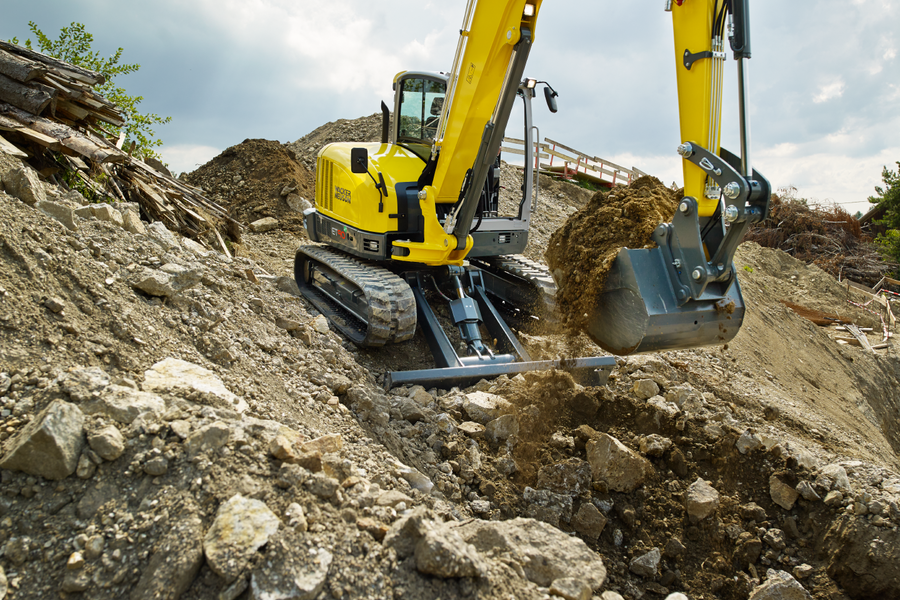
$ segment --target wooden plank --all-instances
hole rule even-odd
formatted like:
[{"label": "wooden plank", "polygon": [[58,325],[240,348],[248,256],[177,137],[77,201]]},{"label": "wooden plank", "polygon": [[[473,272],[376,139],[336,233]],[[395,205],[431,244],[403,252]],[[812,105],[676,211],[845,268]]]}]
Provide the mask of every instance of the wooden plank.
[{"label": "wooden plank", "polygon": [[231,254],[229,251],[217,229],[213,230],[220,245],[225,255],[230,259],[232,258]]},{"label": "wooden plank", "polygon": [[26,58],[49,66],[57,70],[64,75],[68,76],[78,81],[82,81],[91,85],[100,85],[105,83],[105,78],[99,73],[82,68],[60,60],[26,48],[21,46],[0,40],[0,49],[6,50],[12,54]]},{"label": "wooden plank", "polygon": [[57,100],[57,110],[62,110],[78,120],[84,120],[90,113],[89,111],[75,104],[64,99],[61,98]]},{"label": "wooden plank", "polygon": [[34,130],[25,126],[23,126],[15,130],[20,134],[44,147],[57,151],[61,150],[62,144],[57,140],[40,132]]},{"label": "wooden plank", "polygon": [[856,325],[845,325],[848,332],[852,334],[863,348],[870,351],[873,351],[868,341],[866,334],[861,331]]},{"label": "wooden plank", "polygon": [[19,158],[28,158],[28,154],[24,152],[17,147],[13,144],[1,136],[0,137],[0,151],[10,155],[15,156]]},{"label": "wooden plank", "polygon": [[565,150],[572,152],[586,159],[590,158],[589,156],[579,151],[560,143],[545,137],[544,140],[550,144],[554,145]]}]

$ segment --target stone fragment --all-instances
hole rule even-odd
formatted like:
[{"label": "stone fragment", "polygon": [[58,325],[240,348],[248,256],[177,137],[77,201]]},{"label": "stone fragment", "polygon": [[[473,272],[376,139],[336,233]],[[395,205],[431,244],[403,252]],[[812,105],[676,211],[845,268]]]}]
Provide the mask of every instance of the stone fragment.
[{"label": "stone fragment", "polygon": [[811,600],[812,597],[795,578],[786,572],[769,569],[766,576],[766,581],[752,590],[750,595],[749,600]]},{"label": "stone fragment", "polygon": [[38,201],[35,207],[49,216],[60,222],[67,228],[72,231],[76,231],[78,226],[74,218],[74,211],[69,206],[46,200]]},{"label": "stone fragment", "polygon": [[512,409],[510,403],[501,397],[490,393],[480,391],[476,391],[466,395],[463,401],[463,409],[471,420],[480,423],[484,425],[500,416],[502,412]]},{"label": "stone fragment", "polygon": [[203,524],[199,517],[194,514],[189,513],[174,522],[170,521],[162,538],[137,584],[131,592],[130,600],[177,600],[187,591],[196,577],[203,562]]},{"label": "stone fragment", "polygon": [[84,555],[80,552],[76,551],[71,554],[68,559],[66,566],[67,570],[77,570],[83,568],[85,564]]},{"label": "stone fragment", "polygon": [[517,436],[519,432],[519,422],[517,417],[513,414],[506,414],[490,421],[485,426],[485,437],[490,441],[497,443],[502,442],[513,436]]},{"label": "stone fragment", "polygon": [[250,223],[249,227],[252,232],[257,233],[262,233],[270,231],[278,227],[279,223],[278,220],[272,217],[266,217]]},{"label": "stone fragment", "polygon": [[591,467],[589,463],[577,458],[572,458],[566,461],[541,467],[538,472],[537,487],[541,489],[546,489],[556,493],[563,494],[578,495],[591,489]]},{"label": "stone fragment", "polygon": [[57,399],[44,409],[5,446],[7,452],[0,461],[0,468],[16,471],[21,471],[53,480],[63,479],[75,473],[84,443],[83,429],[84,415],[76,405]]},{"label": "stone fragment", "polygon": [[160,221],[156,221],[146,226],[147,234],[158,243],[166,250],[170,250],[181,249],[179,241],[176,235],[166,228],[165,224]]},{"label": "stone fragment", "polygon": [[[334,559],[332,553],[321,547],[316,547],[306,550],[302,533],[288,529],[280,532],[270,539],[266,548],[266,560],[259,562],[253,571],[250,582],[250,599],[255,600],[312,600],[321,594],[328,578],[329,571]],[[305,551],[298,551],[302,546]]]},{"label": "stone fragment", "polygon": [[836,490],[832,490],[826,495],[823,501],[824,504],[830,507],[837,507],[841,505],[843,501],[843,495],[840,491]]},{"label": "stone fragment", "polygon": [[425,409],[411,398],[401,398],[398,403],[398,407],[402,418],[412,423],[424,420],[426,414]]},{"label": "stone fragment", "polygon": [[223,422],[219,421],[206,425],[195,431],[184,440],[184,449],[190,458],[204,452],[214,452],[229,442],[231,432],[231,428]]},{"label": "stone fragment", "polygon": [[514,559],[522,568],[528,580],[540,586],[549,587],[556,579],[568,577],[584,578],[592,590],[600,589],[606,579],[606,569],[600,556],[588,548],[581,539],[572,537],[545,523],[531,519],[517,518],[505,521],[490,521],[476,520],[455,524],[448,524],[443,527],[454,527],[463,539],[481,553],[506,554]]},{"label": "stone fragment", "polygon": [[276,277],[275,284],[276,288],[281,291],[296,296],[300,296],[300,292],[296,282],[292,277],[282,276]]},{"label": "stone fragment", "polygon": [[647,456],[656,457],[662,456],[673,445],[671,439],[657,434],[653,434],[641,437],[639,444],[641,453]]},{"label": "stone fragment", "polygon": [[741,454],[746,454],[762,447],[762,442],[758,436],[749,429],[744,431],[735,444],[736,447]]},{"label": "stone fragment", "polygon": [[248,407],[247,402],[227,389],[221,379],[211,371],[193,363],[170,357],[158,362],[145,372],[142,387],[144,391],[185,395],[191,392],[199,392],[209,398],[215,399],[220,407],[242,413],[246,411]]},{"label": "stone fragment", "polygon": [[328,319],[323,315],[319,315],[314,318],[311,324],[314,330],[320,334],[325,335],[329,333],[329,328]]},{"label": "stone fragment", "polygon": [[185,290],[194,286],[202,280],[202,271],[191,269],[182,271],[176,274],[171,274],[161,270],[143,268],[135,273],[129,280],[132,287],[152,296],[163,297],[171,297]]},{"label": "stone fragment", "polygon": [[385,548],[394,548],[401,559],[411,556],[414,552],[420,539],[435,525],[433,515],[424,505],[414,508],[411,513],[395,521],[385,535],[383,543]]},{"label": "stone fragment", "polygon": [[111,461],[115,460],[123,454],[125,447],[125,439],[117,427],[110,425],[99,430],[91,432],[87,437],[88,445],[104,460]]},{"label": "stone fragment", "polygon": [[41,202],[46,201],[46,193],[40,180],[36,172],[29,167],[20,163],[8,170],[3,174],[2,181],[3,187],[8,194],[20,200],[31,207]]},{"label": "stone fragment", "polygon": [[782,482],[774,473],[770,478],[769,482],[770,488],[770,495],[773,501],[786,510],[790,510],[793,506],[800,494],[791,486]]},{"label": "stone fragment", "polygon": [[79,459],[75,474],[79,479],[90,479],[94,474],[96,472],[97,466],[94,462],[90,460],[86,453],[82,453]]},{"label": "stone fragment", "polygon": [[289,504],[285,512],[285,516],[288,526],[299,531],[304,532],[308,530],[308,523],[302,506],[295,502]]},{"label": "stone fragment", "polygon": [[763,548],[763,543],[759,538],[748,532],[741,532],[738,538],[734,555],[735,559],[739,561],[742,565],[747,566],[755,564],[762,552]]},{"label": "stone fragment", "polygon": [[[122,228],[133,234],[146,235],[147,232],[146,227],[140,218],[139,213],[132,211],[123,211],[122,216],[123,221]],[[183,240],[190,241],[194,244],[199,245],[192,241],[185,238]],[[187,242],[184,247],[188,247]]]},{"label": "stone fragment", "polygon": [[783,550],[787,545],[785,533],[780,529],[776,528],[772,528],[766,531],[763,537],[763,541],[772,548],[778,551]]},{"label": "stone fragment", "polygon": [[372,518],[364,517],[357,520],[356,525],[359,530],[367,532],[373,536],[378,541],[383,541],[389,529],[386,525]]},{"label": "stone fragment", "polygon": [[797,492],[807,501],[816,502],[822,499],[815,490],[812,484],[805,480],[799,483],[796,488]]},{"label": "stone fragment", "polygon": [[118,210],[107,204],[95,204],[93,207],[93,215],[99,220],[109,222],[119,227],[122,227],[124,223],[122,215]]},{"label": "stone fragment", "polygon": [[458,533],[448,528],[441,528],[425,532],[424,536],[418,541],[415,551],[416,567],[419,572],[444,578],[453,577],[475,577],[487,575],[488,566],[485,561],[477,552],[474,547],[468,544],[460,537]]},{"label": "stone fragment", "polygon": [[755,521],[759,523],[767,520],[767,515],[764,508],[763,508],[754,502],[750,502],[740,507],[740,511],[742,518]]},{"label": "stone fragment", "polygon": [[579,509],[572,521],[572,525],[576,532],[584,536],[592,541],[598,539],[607,523],[607,518],[595,505],[589,502],[584,502]]},{"label": "stone fragment", "polygon": [[100,367],[88,367],[86,368],[74,368],[69,370],[62,378],[60,382],[61,389],[70,396],[70,399],[75,402],[79,402],[89,400],[93,397],[98,396],[103,389],[111,383],[109,377]]},{"label": "stone fragment", "polygon": [[57,297],[48,297],[43,303],[46,308],[55,313],[61,313],[65,308],[65,302],[61,299]]},{"label": "stone fragment", "polygon": [[696,523],[706,518],[715,512],[719,505],[719,493],[703,479],[698,477],[696,481],[689,486],[685,499],[686,507],[689,517],[692,523]]},{"label": "stone fragment", "polygon": [[677,558],[685,554],[687,550],[686,548],[680,540],[676,538],[671,538],[666,544],[664,550],[666,556],[673,558]]},{"label": "stone fragment", "polygon": [[635,381],[632,391],[639,400],[646,400],[659,394],[660,390],[659,385],[651,379],[642,379]]},{"label": "stone fragment", "polygon": [[652,471],[652,466],[646,459],[632,451],[615,438],[604,433],[598,433],[596,438],[588,441],[586,445],[587,459],[591,466],[593,479],[606,482],[611,490],[619,492],[631,492],[641,486],[647,477]]},{"label": "stone fragment", "polygon": [[168,469],[168,460],[162,456],[158,456],[153,458],[152,458],[145,463],[142,468],[145,474],[155,477],[159,477],[166,474]]},{"label": "stone fragment", "polygon": [[592,590],[586,581],[582,578],[570,577],[565,577],[554,580],[551,585],[549,590],[550,594],[563,598],[565,600],[591,600],[592,594]]},{"label": "stone fragment", "polygon": [[203,550],[209,567],[229,585],[243,572],[253,555],[278,529],[280,522],[275,514],[261,501],[247,498],[237,494],[221,505],[218,510],[215,520],[204,537]]},{"label": "stone fragment", "polygon": [[639,576],[649,579],[655,578],[657,574],[661,557],[661,553],[659,549],[654,547],[652,550],[640,556],[633,558],[629,564],[629,570]]},{"label": "stone fragment", "polygon": [[387,490],[381,493],[380,493],[376,500],[376,504],[379,506],[388,506],[393,507],[402,502],[408,506],[412,504],[412,499],[407,495],[395,490]]},{"label": "stone fragment", "polygon": [[315,473],[304,482],[304,486],[313,494],[323,499],[328,499],[334,496],[336,491],[340,488],[340,482],[336,479],[328,476],[323,473]]},{"label": "stone fragment", "polygon": [[523,499],[526,503],[526,516],[539,520],[559,528],[561,522],[569,522],[572,516],[573,500],[571,495],[554,493],[548,490],[536,490],[530,487],[526,487],[523,493]]},{"label": "stone fragment", "polygon": [[78,593],[86,591],[90,585],[91,579],[90,573],[84,570],[79,571],[67,571],[59,588],[61,592],[67,593]]},{"label": "stone fragment", "polygon": [[138,391],[132,388],[113,384],[106,387],[100,395],[80,405],[85,414],[94,415],[98,414],[107,416],[122,424],[129,424],[142,415],[149,414],[160,418],[165,412],[165,401],[156,394]]},{"label": "stone fragment", "polygon": [[818,477],[823,477],[828,479],[832,482],[830,489],[839,491],[846,495],[850,494],[851,490],[849,478],[844,467],[837,464],[830,464],[821,468]]},{"label": "stone fragment", "polygon": [[339,434],[328,434],[303,443],[299,446],[302,452],[319,452],[324,455],[329,453],[340,452],[343,447],[343,437]]},{"label": "stone fragment", "polygon": [[465,421],[458,426],[459,431],[465,435],[474,438],[478,438],[483,436],[485,431],[485,426],[473,421]]},{"label": "stone fragment", "polygon": [[814,572],[814,568],[810,565],[804,563],[797,566],[793,569],[792,575],[797,579],[806,579]]},{"label": "stone fragment", "polygon": [[289,193],[285,199],[286,202],[291,209],[296,212],[301,213],[310,208],[312,208],[310,201],[298,195],[299,194]]}]

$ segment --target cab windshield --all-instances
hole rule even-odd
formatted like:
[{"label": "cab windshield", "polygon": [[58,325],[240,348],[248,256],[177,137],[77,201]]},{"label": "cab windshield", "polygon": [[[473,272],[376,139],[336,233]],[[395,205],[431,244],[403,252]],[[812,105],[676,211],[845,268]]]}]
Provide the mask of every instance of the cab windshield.
[{"label": "cab windshield", "polygon": [[397,143],[407,146],[421,156],[427,157],[438,129],[439,119],[443,105],[446,89],[446,82],[422,78],[410,78],[402,81],[402,86],[400,102]]}]

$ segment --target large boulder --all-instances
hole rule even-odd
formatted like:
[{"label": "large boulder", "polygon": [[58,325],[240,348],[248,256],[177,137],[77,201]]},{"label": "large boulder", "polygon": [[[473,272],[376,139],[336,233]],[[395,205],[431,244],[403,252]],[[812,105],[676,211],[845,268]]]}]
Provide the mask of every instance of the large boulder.
[{"label": "large boulder", "polygon": [[144,373],[145,377],[142,387],[144,391],[161,393],[182,394],[193,392],[199,392],[209,398],[217,399],[216,403],[222,407],[242,413],[248,409],[246,401],[232,393],[215,373],[196,364],[170,357],[156,363]]},{"label": "large boulder", "polygon": [[219,507],[215,520],[205,536],[203,543],[203,549],[207,562],[212,570],[230,584],[238,578],[247,566],[255,552],[277,532],[280,524],[278,517],[262,501],[246,498],[237,494]]}]

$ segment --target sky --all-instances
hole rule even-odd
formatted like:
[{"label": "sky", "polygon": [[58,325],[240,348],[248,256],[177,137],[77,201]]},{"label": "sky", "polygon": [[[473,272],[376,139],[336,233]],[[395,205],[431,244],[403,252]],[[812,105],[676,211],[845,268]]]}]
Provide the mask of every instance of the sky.
[{"label": "sky", "polygon": [[[82,22],[94,37],[94,49],[107,57],[123,46],[123,62],[141,64],[140,71],[116,79],[130,94],[143,96],[142,111],[172,117],[171,123],[156,127],[164,160],[174,172],[193,171],[228,147],[254,137],[290,143],[328,122],[375,114],[383,100],[391,106],[391,81],[402,70],[450,71],[466,0],[155,0],[140,2],[105,0],[0,0],[0,39],[34,37],[27,27],[30,20],[53,39],[70,22]],[[750,5],[753,57],[749,62],[750,156],[753,166],[777,188],[795,187],[797,196],[822,204],[839,203],[852,213],[867,210],[885,165],[896,170],[900,154],[900,3],[895,0],[751,0]],[[604,0],[544,0],[525,76],[548,81],[559,94],[559,113],[551,114],[541,102],[535,106],[535,122],[541,134],[573,148],[681,184],[681,162],[675,151],[679,140],[672,25],[663,0],[619,2]],[[736,67],[730,53],[726,68],[722,145],[739,154]],[[522,139],[521,117],[514,112],[506,135]]]}]

